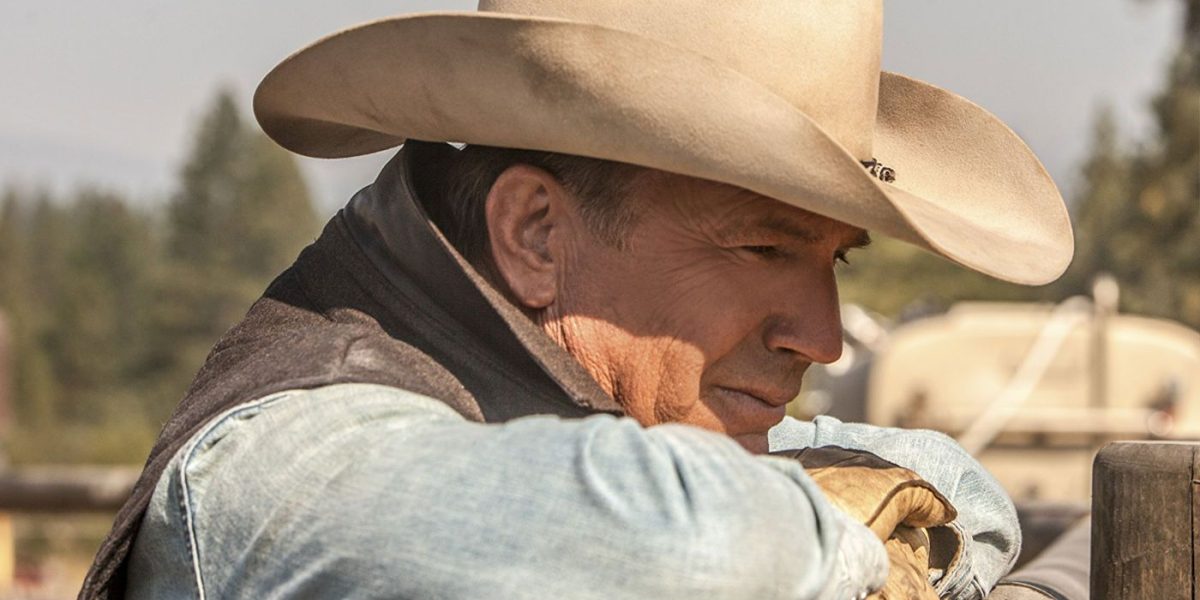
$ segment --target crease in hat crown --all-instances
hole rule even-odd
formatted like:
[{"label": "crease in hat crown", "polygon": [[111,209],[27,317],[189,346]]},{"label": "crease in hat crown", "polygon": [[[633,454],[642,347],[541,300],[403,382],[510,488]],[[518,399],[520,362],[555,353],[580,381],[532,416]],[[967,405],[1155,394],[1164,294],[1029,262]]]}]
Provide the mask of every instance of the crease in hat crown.
[{"label": "crease in hat crown", "polygon": [[882,36],[882,0],[732,0],[702,3],[614,0],[480,0],[479,11],[571,20],[630,32],[700,54],[738,72],[768,88],[816,121],[827,133],[860,160],[870,160],[878,99]]}]

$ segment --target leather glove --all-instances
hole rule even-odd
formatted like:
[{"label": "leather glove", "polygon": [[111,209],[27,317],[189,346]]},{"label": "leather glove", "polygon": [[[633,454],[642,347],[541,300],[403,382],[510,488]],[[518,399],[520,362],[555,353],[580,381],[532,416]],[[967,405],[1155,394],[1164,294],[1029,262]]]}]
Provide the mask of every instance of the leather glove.
[{"label": "leather glove", "polygon": [[834,505],[872,530],[881,541],[887,541],[900,524],[915,528],[926,528],[946,524],[958,515],[950,502],[930,484],[913,472],[865,451],[854,451],[834,446],[826,446],[774,453],[778,456],[785,456],[797,459]]},{"label": "leather glove", "polygon": [[775,456],[789,456],[797,459],[833,505],[870,529],[882,541],[886,541],[900,523],[910,527],[932,527],[951,522],[959,514],[946,498],[919,475],[863,450],[847,450],[834,445],[777,452]]},{"label": "leather glove", "polygon": [[[797,459],[834,505],[853,518],[867,526],[883,543],[889,559],[889,573],[884,587],[869,598],[876,600],[937,600],[938,596],[929,583],[931,546],[927,528],[943,525],[957,517],[956,511],[947,499],[930,484],[913,472],[865,451],[853,451],[834,446],[827,446],[775,453]],[[949,546],[957,545],[958,541],[950,541]],[[953,552],[957,559],[957,547]]]},{"label": "leather glove", "polygon": [[889,560],[889,574],[884,587],[877,593],[868,597],[872,600],[938,600],[938,596],[929,582],[930,556],[930,537],[925,529],[899,525],[885,544]]}]

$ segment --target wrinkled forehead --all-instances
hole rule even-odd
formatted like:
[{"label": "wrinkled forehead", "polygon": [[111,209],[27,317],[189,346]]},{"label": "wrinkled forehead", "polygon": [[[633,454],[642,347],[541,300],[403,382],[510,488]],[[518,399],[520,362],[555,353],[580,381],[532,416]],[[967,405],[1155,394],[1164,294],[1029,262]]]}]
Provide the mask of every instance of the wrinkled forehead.
[{"label": "wrinkled forehead", "polygon": [[639,179],[642,201],[652,206],[665,206],[679,218],[690,224],[727,235],[771,235],[792,238],[805,243],[836,242],[839,247],[862,247],[870,242],[869,233],[863,228],[841,221],[732,185],[691,177],[658,171],[651,171]]}]

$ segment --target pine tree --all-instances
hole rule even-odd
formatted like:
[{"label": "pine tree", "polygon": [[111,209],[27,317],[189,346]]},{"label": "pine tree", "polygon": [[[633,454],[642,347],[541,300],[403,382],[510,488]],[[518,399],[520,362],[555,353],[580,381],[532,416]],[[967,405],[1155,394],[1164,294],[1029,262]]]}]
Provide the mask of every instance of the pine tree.
[{"label": "pine tree", "polygon": [[17,303],[24,299],[24,266],[25,258],[23,253],[24,235],[24,216],[18,193],[15,188],[6,188],[0,203],[0,307],[12,311]]},{"label": "pine tree", "polygon": [[1102,115],[1097,124],[1096,143],[1084,172],[1087,183],[1078,204],[1076,226],[1079,251],[1066,283],[1074,292],[1086,292],[1086,282],[1103,271],[1114,275],[1122,287],[1122,310],[1174,319],[1200,329],[1200,0],[1186,0],[1182,44],[1169,67],[1166,86],[1151,105],[1157,124],[1156,136],[1125,156],[1117,148],[1112,120]]},{"label": "pine tree", "polygon": [[249,158],[246,176],[240,188],[239,200],[232,210],[227,229],[230,247],[234,250],[233,260],[239,271],[260,286],[272,278],[293,261],[299,250],[312,240],[318,227],[317,220],[306,184],[293,157],[263,134],[259,133],[250,137],[248,142]]},{"label": "pine tree", "polygon": [[170,202],[167,237],[169,259],[160,276],[160,301],[155,304],[153,347],[158,348],[156,369],[160,371],[159,394],[180,395],[214,343],[229,327],[236,323],[273,278],[293,260],[297,251],[316,234],[316,218],[306,185],[292,156],[244,125],[231,91],[221,90],[201,123],[181,173],[180,187]]},{"label": "pine tree", "polygon": [[57,304],[55,330],[61,338],[57,352],[58,377],[68,402],[62,408],[61,419],[79,423],[100,422],[110,415],[139,418],[141,410],[131,389],[137,386],[145,349],[146,310],[152,254],[151,226],[147,217],[133,211],[123,199],[115,195],[84,190],[72,200],[69,221],[71,236],[65,267],[68,277],[63,283]]},{"label": "pine tree", "polygon": [[1130,206],[1127,200],[1131,192],[1130,158],[1121,149],[1118,129],[1110,108],[1106,107],[1100,111],[1093,125],[1092,153],[1082,168],[1083,182],[1082,190],[1075,202],[1073,221],[1076,238],[1076,251],[1074,260],[1063,280],[1057,286],[1065,295],[1089,293],[1090,282],[1099,273],[1119,274],[1124,262],[1114,249],[1113,242],[1122,235],[1123,227],[1131,218]]},{"label": "pine tree", "polygon": [[1145,248],[1141,256],[1142,276],[1136,280],[1144,287],[1129,297],[1130,308],[1142,312],[1175,318],[1200,329],[1200,0],[1186,0],[1182,44],[1169,68],[1166,88],[1152,104],[1158,128],[1158,138],[1146,149],[1138,164],[1137,203],[1146,224]]},{"label": "pine tree", "polygon": [[1200,0],[1186,0],[1181,47],[1168,69],[1167,84],[1151,106],[1158,126],[1155,138],[1131,149],[1122,141],[1111,113],[1106,108],[1098,114],[1094,127],[1092,152],[1082,168],[1084,184],[1072,203],[1072,218],[1076,235],[1076,257],[1061,281],[1037,289],[1007,284],[952,266],[944,260],[886,238],[858,257],[842,276],[843,298],[895,316],[903,307],[919,300],[942,308],[959,299],[984,299],[1019,301],[1058,300],[1074,294],[1089,294],[1092,280],[1100,273],[1113,273],[1122,288],[1122,310],[1179,320],[1200,329],[1200,113]]},{"label": "pine tree", "polygon": [[32,216],[26,205],[32,201],[10,187],[4,194],[3,205],[0,209],[0,311],[4,311],[9,335],[9,353],[10,392],[12,400],[12,417],[22,423],[47,423],[52,421],[57,392],[49,358],[41,343],[39,328],[50,319],[39,313],[44,312],[47,306],[34,301],[30,275],[29,232]]},{"label": "pine tree", "polygon": [[119,462],[140,460],[216,339],[238,320],[271,279],[293,260],[298,250],[315,236],[317,223],[308,191],[293,157],[246,126],[231,92],[221,91],[202,119],[179,175],[179,187],[158,217],[134,209],[117,194],[85,189],[65,199],[8,190],[0,199],[0,307],[10,328],[15,427],[7,440],[13,461]]},{"label": "pine tree", "polygon": [[168,206],[169,223],[168,249],[175,262],[198,267],[207,267],[222,261],[221,227],[231,207],[236,203],[244,165],[246,132],[231,91],[224,89],[219,91],[211,107],[203,118],[186,161],[181,170],[179,189]]}]

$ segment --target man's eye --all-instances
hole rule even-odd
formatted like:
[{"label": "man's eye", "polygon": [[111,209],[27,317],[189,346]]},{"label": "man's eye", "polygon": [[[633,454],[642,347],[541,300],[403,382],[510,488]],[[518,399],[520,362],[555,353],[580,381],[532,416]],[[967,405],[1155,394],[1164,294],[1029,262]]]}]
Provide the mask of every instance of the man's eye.
[{"label": "man's eye", "polygon": [[780,255],[781,253],[780,249],[776,246],[766,245],[747,245],[739,247],[745,251],[754,254],[767,257],[774,257]]}]

